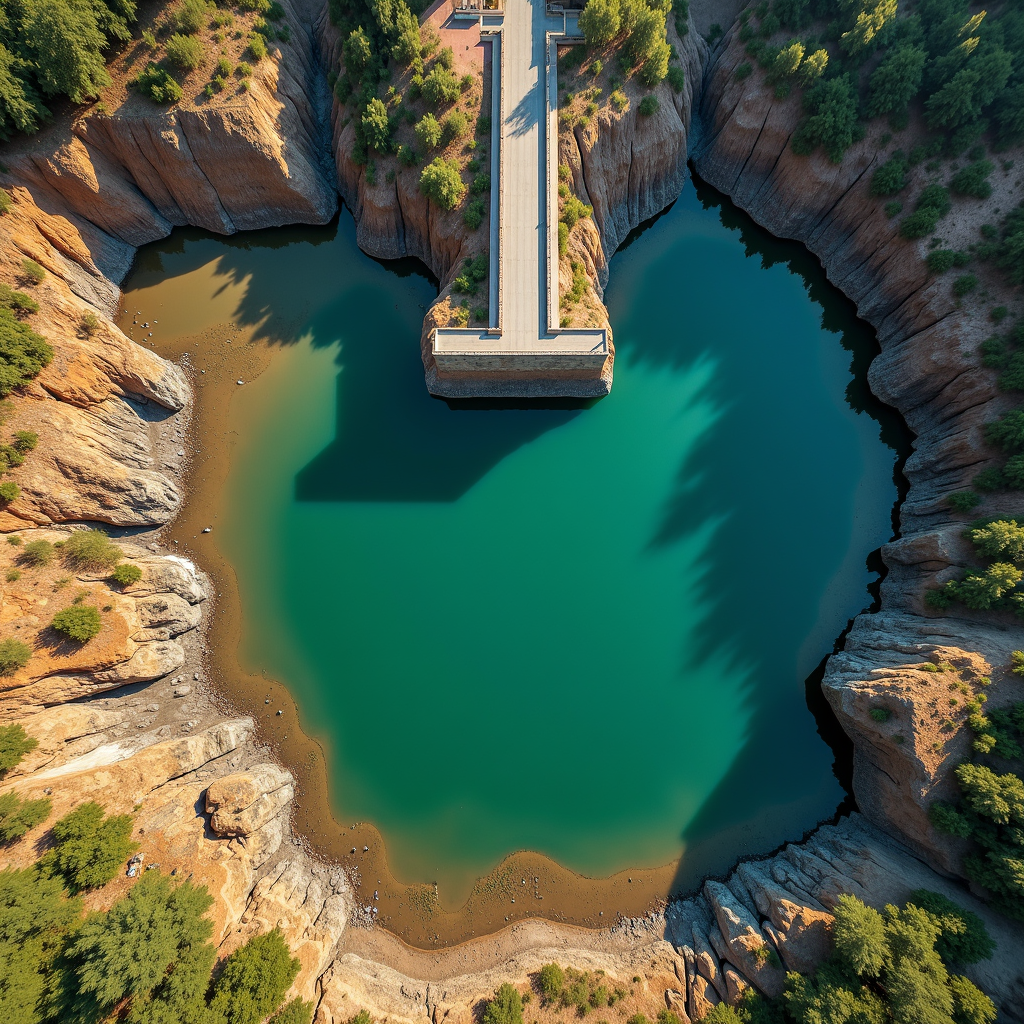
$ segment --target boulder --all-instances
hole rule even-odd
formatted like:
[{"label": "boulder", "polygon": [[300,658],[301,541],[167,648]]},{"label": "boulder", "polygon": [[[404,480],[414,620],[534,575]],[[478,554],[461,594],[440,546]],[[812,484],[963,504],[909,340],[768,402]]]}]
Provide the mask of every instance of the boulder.
[{"label": "boulder", "polygon": [[212,830],[220,836],[250,836],[274,819],[294,797],[293,776],[287,771],[276,764],[261,764],[248,771],[228,775],[211,784],[206,793],[205,804]]}]

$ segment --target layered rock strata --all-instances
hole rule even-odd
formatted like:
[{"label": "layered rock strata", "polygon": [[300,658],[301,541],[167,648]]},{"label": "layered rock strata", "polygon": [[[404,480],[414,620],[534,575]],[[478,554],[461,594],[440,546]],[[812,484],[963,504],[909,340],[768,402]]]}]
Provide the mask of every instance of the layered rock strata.
[{"label": "layered rock strata", "polygon": [[[410,951],[368,954],[351,924],[352,891],[343,871],[315,863],[288,829],[292,778],[252,741],[252,722],[223,715],[209,700],[190,643],[208,592],[203,578],[184,562],[125,546],[145,577],[124,593],[85,575],[76,584],[111,605],[109,633],[101,656],[86,665],[43,652],[0,689],[4,719],[20,721],[40,745],[0,785],[34,797],[50,791],[58,814],[88,798],[130,812],[148,864],[191,872],[215,894],[216,936],[226,952],[254,932],[280,925],[304,965],[293,992],[316,1002],[318,1024],[349,1019],[361,1007],[402,1021],[465,1021],[502,980],[524,985],[531,971],[551,960],[643,981],[644,1009],[666,1004],[684,1020],[699,1020],[717,1001],[735,1002],[747,987],[777,993],[783,968],[809,971],[825,954],[836,895],[850,891],[876,906],[901,901],[917,886],[943,891],[982,914],[1001,947],[973,976],[1015,1021],[1024,1002],[1019,931],[892,841],[888,832],[945,872],[955,872],[959,851],[932,833],[923,813],[930,799],[950,793],[948,770],[965,752],[964,730],[943,731],[933,714],[946,688],[992,675],[1001,701],[1019,684],[1004,673],[1010,650],[1021,645],[1006,623],[924,615],[921,592],[971,562],[957,523],[942,501],[989,461],[980,426],[1008,406],[972,355],[981,325],[926,278],[919,255],[865,199],[874,154],[866,142],[838,167],[789,153],[798,100],[777,101],[754,76],[742,85],[732,75],[742,49],[729,37],[712,58],[703,97],[698,95],[707,48],[692,32],[677,43],[688,75],[683,93],[659,92],[662,110],[653,118],[597,119],[560,140],[576,193],[594,206],[593,230],[581,236],[593,295],[600,297],[610,255],[631,229],[673,200],[683,185],[690,116],[699,102],[694,153],[699,172],[775,233],[803,240],[878,331],[883,353],[870,368],[874,392],[901,411],[917,435],[901,539],[887,547],[881,614],[861,616],[825,675],[825,692],[855,747],[855,789],[863,811],[766,860],[747,863],[666,913],[591,933],[531,920],[496,938],[486,966],[466,970],[467,951],[418,960]],[[181,372],[125,338],[109,318],[136,246],[186,222],[219,231],[330,218],[337,202],[323,133],[327,95],[310,34],[293,11],[297,43],[260,71],[249,95],[231,106],[93,117],[33,141],[5,157],[13,208],[0,222],[0,276],[16,286],[22,259],[32,258],[48,271],[31,324],[53,343],[57,358],[15,402],[9,427],[39,432],[41,445],[13,475],[23,493],[0,514],[2,530],[55,539],[54,524],[77,519],[146,528],[169,522],[180,502],[181,417],[191,397]],[[351,160],[344,111],[334,105],[332,144],[341,192],[357,217],[361,245],[378,256],[418,255],[442,280],[441,310],[457,266],[474,250],[458,220],[438,216],[403,178],[370,187]],[[52,609],[8,585],[1,619],[12,629],[38,630]],[[6,852],[10,864],[29,863],[46,831],[44,825]],[[319,14],[319,50],[336,64],[338,41]],[[98,896],[107,905],[129,884],[120,878]],[[84,330],[82,314],[98,313],[99,328]],[[892,713],[884,724],[869,714],[877,706]],[[991,512],[1012,511],[1006,498],[996,498]]]}]

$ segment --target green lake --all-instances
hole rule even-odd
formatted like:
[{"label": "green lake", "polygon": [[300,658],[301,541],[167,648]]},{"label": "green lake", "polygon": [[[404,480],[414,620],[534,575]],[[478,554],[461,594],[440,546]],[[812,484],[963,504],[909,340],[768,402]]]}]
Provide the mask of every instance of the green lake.
[{"label": "green lake", "polygon": [[404,262],[395,270],[360,253],[348,211],[329,227],[272,230],[223,239],[186,229],[141,251],[125,300],[166,339],[230,319],[281,348],[267,372],[233,393],[235,448],[215,537],[236,570],[244,615],[242,667],[284,681],[300,706],[303,730],[324,742],[338,820],[373,822],[385,836],[392,871],[403,881],[437,881],[450,898],[514,849],[533,849],[590,876],[682,859],[682,877],[725,868],[738,854],[768,850],[834,814],[844,795],[808,701],[807,681],[855,614],[871,604],[872,552],[891,537],[899,425],[870,402],[863,376],[875,342],[813,260],[796,246],[773,241],[710,189],[690,183],[680,200],[613,259],[607,299],[617,352],[613,393],[591,403],[445,403],[426,394],[419,351],[420,321],[437,288]]}]

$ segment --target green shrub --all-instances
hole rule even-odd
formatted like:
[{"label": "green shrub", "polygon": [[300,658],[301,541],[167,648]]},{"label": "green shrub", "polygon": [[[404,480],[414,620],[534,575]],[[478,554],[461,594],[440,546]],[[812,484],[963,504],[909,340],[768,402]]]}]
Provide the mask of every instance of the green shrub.
[{"label": "green shrub", "polygon": [[476,128],[476,133],[479,135],[486,136],[491,132],[492,122],[491,118],[488,116],[482,116],[477,119]]},{"label": "green shrub", "polygon": [[182,88],[166,69],[160,67],[150,62],[145,69],[134,80],[133,84],[141,93],[157,103],[168,104],[179,102],[184,94]]},{"label": "green shrub", "polygon": [[491,186],[491,179],[489,174],[485,173],[481,173],[475,177],[470,190],[473,195],[480,195],[489,193]]},{"label": "green shrub", "polygon": [[242,60],[237,66],[235,70],[236,75],[242,78],[247,78],[252,75],[253,70],[252,65]]},{"label": "green shrub", "polygon": [[480,227],[486,212],[486,206],[482,199],[476,199],[468,203],[463,213],[463,221],[471,230],[475,230]]},{"label": "green shrub", "polygon": [[234,66],[228,58],[222,56],[218,61],[215,67],[213,74],[218,77],[225,78],[231,76],[234,70]]},{"label": "green shrub", "polygon": [[979,160],[958,172],[951,180],[950,187],[954,194],[982,199],[988,198],[992,192],[992,186],[987,180],[993,169],[993,165],[988,160]]},{"label": "green shrub", "polygon": [[210,15],[210,11],[205,0],[184,0],[184,2],[168,19],[169,26],[177,33],[193,35],[201,31],[207,24]]},{"label": "green shrub", "polygon": [[791,148],[799,155],[808,155],[819,147],[823,148],[831,162],[840,163],[845,150],[864,134],[857,120],[857,97],[847,74],[831,79],[822,79],[805,91],[803,101],[805,117],[793,137]]},{"label": "green shrub", "polygon": [[754,67],[748,62],[742,62],[735,68],[734,76],[737,80],[742,81],[749,77],[752,73]]},{"label": "green shrub", "polygon": [[579,17],[578,25],[589,46],[602,46],[609,42],[619,34],[621,25],[620,6],[618,0],[588,0]]},{"label": "green shrub", "polygon": [[569,233],[569,228],[563,221],[559,221],[558,226],[558,248],[559,256],[564,256],[567,252]]},{"label": "green shrub", "polygon": [[565,973],[557,963],[552,962],[542,966],[538,974],[538,983],[542,998],[547,1002],[553,1002],[559,998],[565,985]]},{"label": "green shrub", "polygon": [[296,997],[286,1004],[270,1018],[269,1024],[311,1024],[314,1008],[313,1004],[304,1001]]},{"label": "green shrub", "polygon": [[50,799],[45,797],[33,800],[23,800],[16,792],[10,791],[0,795],[0,844],[9,844],[21,838],[31,829],[42,823],[49,817],[52,807]]},{"label": "green shrub", "polygon": [[390,150],[391,142],[391,127],[386,108],[382,100],[375,97],[370,99],[361,117],[361,124],[363,136],[367,145],[379,153],[385,153]]},{"label": "green shrub", "polygon": [[30,296],[23,292],[14,290],[8,285],[0,283],[0,305],[18,315],[27,315],[36,313],[39,309],[38,303]]},{"label": "green shrub", "polygon": [[17,484],[11,481],[6,481],[0,484],[0,499],[3,503],[8,504],[18,498],[20,494],[20,489]]},{"label": "green shrub", "polygon": [[448,71],[452,71],[454,67],[454,54],[452,46],[445,46],[438,52],[436,60],[436,66]]},{"label": "green shrub", "polygon": [[420,120],[416,125],[414,130],[420,144],[427,150],[435,148],[440,142],[442,134],[441,125],[433,114],[428,112]]},{"label": "green shrub", "polygon": [[911,45],[905,45],[888,52],[871,75],[869,83],[869,100],[866,114],[871,117],[904,110],[920,90],[927,55],[924,49]]},{"label": "green shrub", "polygon": [[80,570],[101,571],[109,569],[121,558],[121,552],[101,530],[96,529],[74,530],[64,543],[61,553],[63,561],[70,567]]},{"label": "green shrub", "polygon": [[286,993],[297,975],[301,965],[299,959],[293,957],[279,929],[268,933],[254,936],[227,958],[221,972],[214,983],[210,1005],[212,1013],[229,1024],[259,1024],[280,1006]]},{"label": "green shrub", "polygon": [[591,206],[582,202],[576,195],[570,195],[563,205],[560,220],[565,223],[567,227],[570,231],[580,219],[592,216],[593,211]]},{"label": "green shrub", "polygon": [[422,170],[420,181],[420,190],[444,210],[453,210],[465,198],[467,187],[461,178],[458,162],[453,159],[447,160],[438,156]]},{"label": "green shrub", "polygon": [[940,922],[942,932],[936,943],[936,950],[946,963],[969,964],[991,958],[996,945],[989,935],[983,921],[974,913],[965,909],[941,894],[922,889],[918,889],[911,893],[909,901],[925,910]]},{"label": "green shrub", "polygon": [[41,284],[46,278],[46,272],[42,266],[32,259],[27,258],[21,261],[22,276],[24,280],[31,284],[36,285]]},{"label": "green shrub", "polygon": [[247,52],[255,63],[257,63],[266,58],[268,53],[266,43],[264,39],[261,35],[255,33],[250,36]]},{"label": "green shrub", "polygon": [[132,585],[140,581],[143,575],[141,569],[137,566],[130,563],[119,563],[114,567],[110,578],[123,587]]},{"label": "green shrub", "polygon": [[396,152],[396,156],[401,166],[406,167],[414,166],[417,162],[418,158],[416,151],[410,146],[404,144],[399,146]]},{"label": "green shrub", "polygon": [[107,913],[89,914],[68,945],[62,963],[70,989],[62,994],[69,1004],[54,1019],[84,1021],[112,1020],[120,1016],[139,1024],[196,1024],[217,1019],[209,1013],[203,1000],[216,954],[210,940],[213,924],[205,915],[213,902],[205,887],[195,887],[189,880],[177,885],[158,871],[145,872],[124,897],[116,902]]},{"label": "green shrub", "polygon": [[874,196],[893,196],[907,186],[907,165],[904,157],[900,154],[893,156],[875,170],[872,176],[870,186],[870,194]]},{"label": "green shrub", "polygon": [[461,111],[454,111],[442,121],[442,142],[446,145],[469,134],[470,127],[468,117]]},{"label": "green shrub", "polygon": [[174,65],[182,70],[189,71],[197,69],[203,62],[204,46],[201,40],[193,36],[176,33],[169,38],[166,45],[166,52],[168,60]]},{"label": "green shrub", "polygon": [[872,707],[869,713],[872,719],[880,723],[886,723],[892,716],[892,712],[886,708],[878,707]]},{"label": "green shrub", "polygon": [[52,562],[55,550],[52,544],[45,540],[35,540],[25,546],[18,559],[21,563],[35,567],[46,566]]},{"label": "green shrub", "polygon": [[643,97],[638,107],[638,114],[645,116],[650,116],[657,112],[660,106],[658,99],[655,95],[650,94]]},{"label": "green shrub", "polygon": [[32,655],[31,648],[23,642],[14,638],[6,638],[0,642],[0,676],[8,676],[25,667],[28,663]]},{"label": "green shrub", "polygon": [[0,189],[0,216],[4,216],[8,213],[11,207],[11,200],[10,195],[6,190]]},{"label": "green shrub", "polygon": [[0,778],[9,770],[18,764],[24,755],[38,746],[38,741],[33,737],[27,735],[22,725],[16,724],[0,725]]},{"label": "green shrub", "polygon": [[98,609],[95,606],[80,604],[70,606],[62,610],[55,615],[51,623],[52,628],[64,634],[70,639],[79,643],[84,643],[95,637],[101,631],[102,623]]},{"label": "green shrub", "polygon": [[976,289],[979,281],[976,275],[972,274],[966,274],[957,277],[954,281],[952,289],[954,296],[959,299]]},{"label": "green shrub", "polygon": [[511,984],[501,984],[494,996],[487,1004],[482,1015],[482,1024],[523,1024],[523,1008],[522,999],[517,990]]},{"label": "green shrub", "polygon": [[939,218],[935,210],[929,208],[917,210],[901,220],[899,232],[901,236],[907,239],[915,239],[927,236],[934,231]]},{"label": "green shrub", "polygon": [[953,493],[947,496],[947,502],[955,511],[963,513],[970,511],[980,503],[982,499],[977,493],[971,490],[966,490]]},{"label": "green shrub", "polygon": [[103,806],[91,801],[82,804],[54,824],[53,831],[54,845],[39,863],[46,873],[61,877],[71,894],[103,886],[117,874],[121,866],[138,847],[131,839],[132,821],[130,815],[117,815],[105,816]]},{"label": "green shrub", "polygon": [[614,89],[610,96],[610,102],[617,112],[622,113],[628,109],[630,101],[625,93],[620,89]]},{"label": "green shrub", "polygon": [[928,269],[933,273],[942,273],[950,269],[954,266],[954,262],[955,256],[953,250],[948,250],[936,249],[928,253],[925,260]]},{"label": "green shrub", "polygon": [[437,63],[423,80],[422,93],[427,102],[435,108],[445,104],[453,103],[459,98],[461,91],[458,78],[449,70]]},{"label": "green shrub", "polygon": [[897,200],[888,202],[884,207],[884,211],[887,218],[891,220],[901,212],[903,208],[903,204]]}]

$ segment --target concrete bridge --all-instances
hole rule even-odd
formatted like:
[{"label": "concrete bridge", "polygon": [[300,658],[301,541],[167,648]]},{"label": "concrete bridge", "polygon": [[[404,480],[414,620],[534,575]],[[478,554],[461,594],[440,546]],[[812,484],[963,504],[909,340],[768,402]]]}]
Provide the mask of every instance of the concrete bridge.
[{"label": "concrete bridge", "polygon": [[611,384],[611,349],[604,329],[563,329],[559,327],[557,164],[558,144],[557,43],[577,40],[576,15],[545,4],[544,0],[504,0],[503,8],[486,10],[480,0],[455,0],[452,17],[477,17],[492,40],[492,104],[489,323],[487,329],[439,328],[432,333],[432,351],[437,370],[427,375],[430,392],[444,396],[583,396],[607,394]]}]

